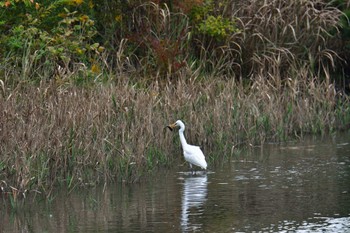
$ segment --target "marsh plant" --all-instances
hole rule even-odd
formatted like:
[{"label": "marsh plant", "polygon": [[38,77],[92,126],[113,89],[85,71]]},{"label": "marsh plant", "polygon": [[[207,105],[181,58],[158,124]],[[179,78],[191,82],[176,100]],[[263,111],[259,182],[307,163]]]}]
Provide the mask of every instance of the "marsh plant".
[{"label": "marsh plant", "polygon": [[283,140],[292,135],[300,137],[305,134],[333,132],[348,126],[350,119],[349,98],[338,96],[333,87],[312,80],[308,83],[292,81],[282,90],[272,88],[270,83],[257,81],[248,89],[231,80],[195,83],[180,81],[170,83],[161,90],[156,83],[145,87],[139,87],[127,82],[97,85],[91,89],[74,87],[59,87],[52,85],[37,87],[22,87],[1,96],[0,106],[2,110],[0,115],[1,131],[1,171],[2,189],[11,191],[10,187],[16,188],[16,192],[24,193],[28,190],[36,190],[50,194],[55,185],[60,184],[72,188],[77,185],[87,185],[115,180],[125,182],[137,182],[140,177],[157,168],[170,166],[171,162],[181,159],[181,152],[176,135],[164,130],[164,126],[176,119],[184,119],[189,126],[187,132],[188,141],[202,146],[210,161],[220,158],[220,154],[230,154],[237,145],[259,145],[266,141],[276,141]]},{"label": "marsh plant", "polygon": [[345,11],[349,7],[343,2],[315,0],[298,1],[238,1],[204,1],[182,0],[169,5],[167,1],[49,1],[8,1],[0,4],[1,16],[6,16],[0,23],[1,34],[0,39],[0,193],[11,193],[12,200],[36,191],[50,196],[56,186],[74,187],[93,185],[98,182],[137,182],[155,170],[170,167],[173,161],[182,159],[178,136],[163,129],[166,125],[180,118],[187,124],[186,135],[189,142],[201,146],[207,156],[209,167],[222,157],[234,154],[238,146],[260,145],[267,141],[282,141],[288,138],[301,138],[306,134],[326,134],[349,128],[350,120],[349,99],[345,92],[347,80],[346,72],[348,39],[345,34],[348,27]]}]

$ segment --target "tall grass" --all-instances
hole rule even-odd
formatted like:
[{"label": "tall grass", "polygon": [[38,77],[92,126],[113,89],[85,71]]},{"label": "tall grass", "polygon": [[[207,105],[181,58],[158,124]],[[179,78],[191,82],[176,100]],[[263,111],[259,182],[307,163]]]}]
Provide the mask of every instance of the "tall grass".
[{"label": "tall grass", "polygon": [[195,83],[180,81],[168,84],[162,89],[155,83],[144,88],[127,82],[99,85],[92,88],[60,87],[53,84],[36,87],[23,86],[2,95],[0,103],[1,110],[0,153],[1,151],[0,170],[1,184],[4,190],[10,190],[12,186],[16,192],[23,193],[27,190],[37,190],[50,194],[54,185],[61,184],[72,188],[76,185],[86,185],[113,180],[133,182],[149,171],[161,166],[167,166],[181,156],[177,135],[165,131],[164,126],[177,119],[183,119],[187,125],[186,135],[191,143],[202,145],[209,159],[228,153],[238,144],[260,144],[267,140],[282,140],[291,135],[301,136],[306,133],[317,133],[331,131],[349,126],[350,116],[349,100],[346,98],[339,102],[333,87],[314,81],[296,83],[296,79],[283,90],[279,90],[264,82],[258,80],[248,89],[232,81],[223,81]]},{"label": "tall grass", "polygon": [[[252,0],[248,1],[230,1],[222,14],[234,19],[237,23],[238,31],[227,38],[222,46],[217,48],[217,50],[224,50],[219,55],[203,60],[216,65],[215,69],[225,73],[231,71],[229,77],[235,76],[238,78],[255,78],[274,79],[275,85],[281,85],[281,80],[296,76],[292,72],[299,72],[299,70],[305,68],[319,77],[323,77],[330,78],[325,75],[339,63],[342,59],[336,54],[342,49],[336,36],[340,29],[339,23],[342,12],[335,8],[325,1],[318,0],[306,1],[282,1],[278,0],[268,1],[261,1]],[[203,44],[204,50],[209,46]]]},{"label": "tall grass", "polygon": [[[176,135],[166,131],[163,126],[178,119],[185,120],[187,141],[202,146],[210,162],[221,156],[231,154],[239,144],[254,145],[269,141],[284,140],[291,136],[301,137],[305,134],[333,132],[338,129],[348,129],[350,122],[349,98],[336,90],[331,73],[343,60],[338,54],[337,37],[341,12],[321,0],[303,1],[259,1],[229,1],[222,10],[214,13],[230,19],[236,23],[237,30],[224,38],[217,38],[198,32],[195,26],[190,24],[190,18],[182,12],[172,12],[169,7],[153,3],[145,3],[134,9],[130,27],[136,30],[136,35],[121,39],[115,54],[104,51],[99,54],[97,65],[92,71],[82,63],[73,63],[68,66],[50,68],[58,71],[52,77],[41,65],[33,67],[36,53],[28,46],[17,66],[9,63],[1,64],[0,95],[0,184],[2,192],[11,192],[14,197],[35,190],[50,195],[55,185],[64,185],[70,188],[114,180],[125,182],[136,182],[146,173],[163,166],[170,166],[171,162],[181,157],[179,141]],[[33,84],[32,77],[38,77],[38,81]]]}]

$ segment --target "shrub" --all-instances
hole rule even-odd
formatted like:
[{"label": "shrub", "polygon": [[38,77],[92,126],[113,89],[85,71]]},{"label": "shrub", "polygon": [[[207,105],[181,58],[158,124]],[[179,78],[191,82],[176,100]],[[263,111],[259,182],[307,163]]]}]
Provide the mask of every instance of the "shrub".
[{"label": "shrub", "polygon": [[[1,24],[2,34],[0,38],[1,51],[6,61],[7,70],[11,67],[21,67],[21,69],[15,69],[14,73],[19,72],[18,76],[25,78],[45,78],[54,76],[52,75],[70,74],[76,71],[77,66],[80,68],[93,63],[96,54],[98,54],[105,49],[93,40],[97,32],[94,21],[87,15],[72,9],[82,2],[74,0],[53,1],[46,1],[41,4],[33,1],[12,1],[8,6],[4,5],[1,13],[4,19]],[[18,18],[10,17],[13,15],[19,16]]]}]

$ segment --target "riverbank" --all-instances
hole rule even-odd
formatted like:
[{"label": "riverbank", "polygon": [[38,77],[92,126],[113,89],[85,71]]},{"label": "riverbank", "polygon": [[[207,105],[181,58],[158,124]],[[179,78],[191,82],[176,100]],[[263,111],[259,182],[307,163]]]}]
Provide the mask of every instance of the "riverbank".
[{"label": "riverbank", "polygon": [[43,197],[32,195],[16,202],[14,206],[6,199],[0,200],[0,232],[25,232],[29,229],[33,232],[121,232],[154,232],[176,232],[196,230],[202,232],[229,232],[262,231],[278,232],[283,231],[324,232],[346,232],[350,223],[349,211],[350,207],[349,197],[350,188],[348,184],[350,160],[349,156],[350,144],[350,132],[329,136],[305,136],[302,141],[291,141],[278,144],[266,144],[262,147],[256,147],[245,150],[238,156],[211,165],[208,173],[200,172],[193,176],[189,171],[188,165],[179,160],[169,168],[159,170],[142,182],[128,185],[114,183],[97,185],[93,187],[84,187],[68,190],[64,187],[57,188],[46,202]]},{"label": "riverbank", "polygon": [[0,178],[1,186],[4,192],[10,192],[15,198],[21,194],[36,191],[49,196],[56,185],[63,185],[71,189],[77,186],[113,181],[126,182],[135,182],[160,167],[171,166],[171,162],[181,156],[180,146],[177,134],[165,130],[164,126],[178,119],[183,119],[187,126],[185,133],[189,143],[200,145],[205,152],[209,165],[214,163],[216,158],[233,155],[238,145],[259,145],[266,141],[283,141],[290,137],[299,138],[306,134],[320,134],[333,133],[339,130],[348,129],[350,122],[350,106],[348,97],[336,92],[334,86],[325,82],[320,83],[314,79],[286,79],[279,88],[268,79],[255,78],[249,86],[233,80],[216,79],[215,82],[207,80],[193,81],[185,78],[165,83],[152,82],[146,86],[131,82],[126,78],[120,78],[117,82],[97,83],[92,86],[80,87],[70,84],[59,85],[55,82],[37,85],[18,84],[17,88],[8,88],[4,84],[0,101],[1,143]]}]

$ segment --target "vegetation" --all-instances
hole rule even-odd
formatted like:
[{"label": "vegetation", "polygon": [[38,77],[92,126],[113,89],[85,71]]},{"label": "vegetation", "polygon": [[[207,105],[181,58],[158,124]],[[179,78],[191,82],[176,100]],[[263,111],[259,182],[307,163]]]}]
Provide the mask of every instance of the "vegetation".
[{"label": "vegetation", "polygon": [[202,145],[211,163],[221,154],[232,155],[237,145],[260,144],[267,140],[283,140],[292,136],[301,137],[305,134],[326,133],[348,128],[350,123],[350,107],[348,94],[349,83],[347,63],[349,59],[349,24],[347,18],[349,7],[345,1],[310,0],[306,1],[204,0],[154,1],[59,0],[55,1],[8,0],[0,3],[0,148],[0,185],[3,191],[12,193],[13,198],[31,191],[39,191],[49,195],[56,185],[65,185],[70,188],[112,180],[135,182],[146,173],[162,166],[169,166],[179,153],[177,137],[163,129],[165,125],[177,119],[182,119],[188,123],[187,136],[191,142]]}]

